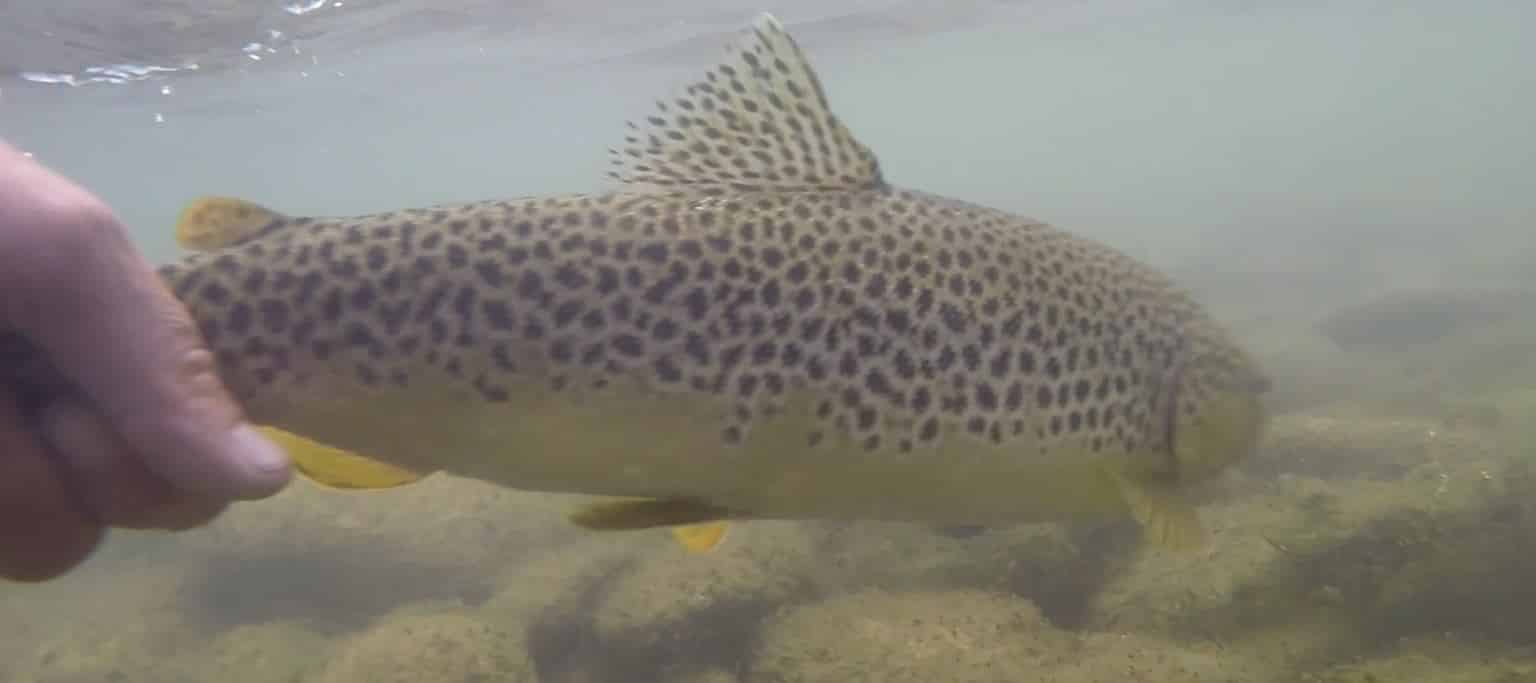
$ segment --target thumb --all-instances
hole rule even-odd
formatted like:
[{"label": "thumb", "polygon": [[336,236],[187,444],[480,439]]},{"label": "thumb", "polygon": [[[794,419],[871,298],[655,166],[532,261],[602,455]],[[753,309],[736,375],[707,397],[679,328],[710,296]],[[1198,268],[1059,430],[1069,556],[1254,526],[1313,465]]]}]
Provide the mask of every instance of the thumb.
[{"label": "thumb", "polygon": [[74,318],[75,329],[64,332],[72,339],[115,339],[113,354],[92,353],[84,350],[59,357],[71,359],[77,382],[150,469],[184,491],[229,498],[258,498],[273,494],[287,484],[291,475],[286,455],[245,421],[244,415],[219,378],[213,354],[206,348],[187,312],[148,268],[134,254],[109,258],[120,266],[105,265],[95,272],[130,271],[137,286],[115,288],[112,297],[125,301],[100,301],[100,307]]}]

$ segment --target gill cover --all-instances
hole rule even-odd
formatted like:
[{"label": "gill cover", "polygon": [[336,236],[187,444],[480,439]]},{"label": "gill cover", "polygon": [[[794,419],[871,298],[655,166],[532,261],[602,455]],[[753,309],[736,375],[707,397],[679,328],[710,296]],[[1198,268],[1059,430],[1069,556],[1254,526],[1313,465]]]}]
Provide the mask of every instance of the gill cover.
[{"label": "gill cover", "polygon": [[1207,478],[1250,455],[1258,445],[1267,420],[1263,397],[1272,383],[1245,355],[1229,351],[1197,358],[1182,368],[1176,377],[1173,400],[1168,403],[1170,443],[1178,477],[1185,482]]}]

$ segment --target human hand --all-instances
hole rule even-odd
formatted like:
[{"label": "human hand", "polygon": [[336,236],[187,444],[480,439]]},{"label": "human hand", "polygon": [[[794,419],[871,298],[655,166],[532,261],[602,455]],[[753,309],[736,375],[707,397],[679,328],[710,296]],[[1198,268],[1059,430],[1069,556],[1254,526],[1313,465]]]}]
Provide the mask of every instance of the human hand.
[{"label": "human hand", "polygon": [[235,500],[266,497],[284,488],[291,476],[287,457],[249,425],[217,376],[213,359],[189,315],[134,247],[113,213],[96,197],[0,141],[0,333],[22,334],[79,392],[52,397],[32,415],[22,415],[21,395],[0,383],[0,577],[31,581],[51,579],[75,567],[93,551],[109,527],[184,529],[206,524]]}]

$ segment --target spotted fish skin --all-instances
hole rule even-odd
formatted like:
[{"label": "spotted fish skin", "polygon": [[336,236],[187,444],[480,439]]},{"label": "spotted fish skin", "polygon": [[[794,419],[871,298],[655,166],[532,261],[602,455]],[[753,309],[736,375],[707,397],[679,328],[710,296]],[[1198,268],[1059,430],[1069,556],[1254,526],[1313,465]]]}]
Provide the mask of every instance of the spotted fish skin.
[{"label": "spotted fish skin", "polygon": [[1248,453],[1261,429],[1264,376],[1226,332],[1162,274],[1106,246],[1008,212],[890,185],[874,157],[832,114],[820,84],[799,49],[776,21],[764,15],[722,62],[635,126],[615,158],[615,192],[473,203],[341,218],[291,217],[250,205],[239,239],[215,240],[160,272],[199,323],[232,390],[256,421],[420,472],[443,471],[525,489],[704,501],[749,517],[901,519],[960,525],[1046,520],[1134,511],[1140,486],[1202,479]]}]

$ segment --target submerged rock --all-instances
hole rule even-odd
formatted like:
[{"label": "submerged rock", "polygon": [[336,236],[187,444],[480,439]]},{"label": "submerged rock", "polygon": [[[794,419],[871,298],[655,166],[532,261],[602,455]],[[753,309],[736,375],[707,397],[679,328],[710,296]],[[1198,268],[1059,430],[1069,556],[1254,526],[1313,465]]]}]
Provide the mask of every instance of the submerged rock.
[{"label": "submerged rock", "polygon": [[816,562],[809,525],[787,522],[755,522],[735,525],[725,543],[704,554],[688,553],[663,531],[599,534],[528,564],[507,577],[506,589],[486,604],[486,610],[509,622],[526,622],[529,648],[543,683],[618,683],[632,681],[710,681],[738,668],[746,658],[765,617],[782,606],[806,599],[808,567]]},{"label": "submerged rock", "polygon": [[208,634],[191,626],[175,605],[179,573],[175,565],[162,564],[150,566],[128,560],[111,565],[88,565],[61,579],[44,584],[10,586],[0,603],[0,620],[12,624],[0,649],[8,654],[0,663],[0,680],[18,683],[72,683],[90,681],[177,681],[172,672],[182,664],[179,654],[209,647]]},{"label": "submerged rock", "polygon": [[905,682],[1022,680],[1037,669],[1041,657],[1065,656],[1066,636],[1051,627],[1031,603],[1018,597],[979,591],[951,591],[901,594],[868,590],[789,610],[766,626],[747,681],[783,683],[847,683],[853,681]]},{"label": "submerged rock", "polygon": [[422,600],[456,600],[473,607],[495,594],[498,574],[583,534],[564,521],[565,499],[500,489],[473,481],[434,477],[414,485],[388,491],[359,493],[324,489],[302,480],[271,499],[242,505],[210,526],[177,540],[183,579],[177,609],[213,628],[283,619],[308,619],[331,631],[350,631],[393,609]]},{"label": "submerged rock", "polygon": [[1395,479],[1323,478],[1288,475],[1254,485],[1250,491],[1201,510],[1215,540],[1210,547],[1190,556],[1162,554],[1146,558],[1135,570],[1110,583],[1093,606],[1091,628],[1122,629],[1182,639],[1217,639],[1280,672],[1319,671],[1412,637],[1452,634],[1507,643],[1526,643],[1536,639],[1536,591],[1529,586],[1536,569],[1528,544],[1536,529],[1536,470],[1527,459],[1501,451],[1449,451]]},{"label": "submerged rock", "polygon": [[807,575],[818,555],[813,545],[814,537],[799,523],[762,521],[736,525],[725,542],[707,554],[689,554],[658,533],[656,550],[638,559],[632,570],[617,579],[595,620],[600,633],[612,636],[640,637],[658,644],[671,639],[674,631],[661,627],[723,610],[729,612],[750,605],[777,605],[802,599],[808,591]]},{"label": "submerged rock", "polygon": [[[169,661],[175,663],[175,670],[189,681],[217,681],[224,683],[307,680],[323,667],[332,642],[330,638],[299,621],[275,621],[232,628],[204,647],[199,647]],[[176,680],[172,675],[158,680]]]},{"label": "submerged rock", "polygon": [[870,589],[786,611],[766,626],[756,657],[744,679],[748,683],[850,683],[860,681],[890,683],[946,681],[958,683],[1009,683],[1026,680],[1118,683],[1129,680],[1196,680],[1214,682],[1248,683],[1256,679],[1247,663],[1224,655],[1213,647],[1195,647],[1122,633],[1075,634],[1052,627],[1029,601],[1007,594],[970,590],[894,593]]},{"label": "submerged rock", "polygon": [[1436,638],[1416,638],[1403,641],[1389,652],[1360,662],[1333,666],[1307,675],[1303,680],[1313,683],[1384,683],[1400,681],[1420,681],[1440,683],[1515,683],[1536,680],[1536,653],[1529,648],[1517,648],[1493,644],[1461,642],[1444,636]]},{"label": "submerged rock", "polygon": [[1453,333],[1497,323],[1526,309],[1536,292],[1525,290],[1476,290],[1428,289],[1395,291],[1359,304],[1343,307],[1328,315],[1317,324],[1317,331],[1341,348],[1354,351],[1377,350],[1397,351],[1434,342]]},{"label": "submerged rock", "polygon": [[449,683],[471,683],[486,681],[538,683],[534,668],[519,635],[475,616],[455,613],[411,614],[388,617],[373,627],[343,643],[338,649],[323,673],[317,679],[318,683],[416,683],[422,681]]}]

